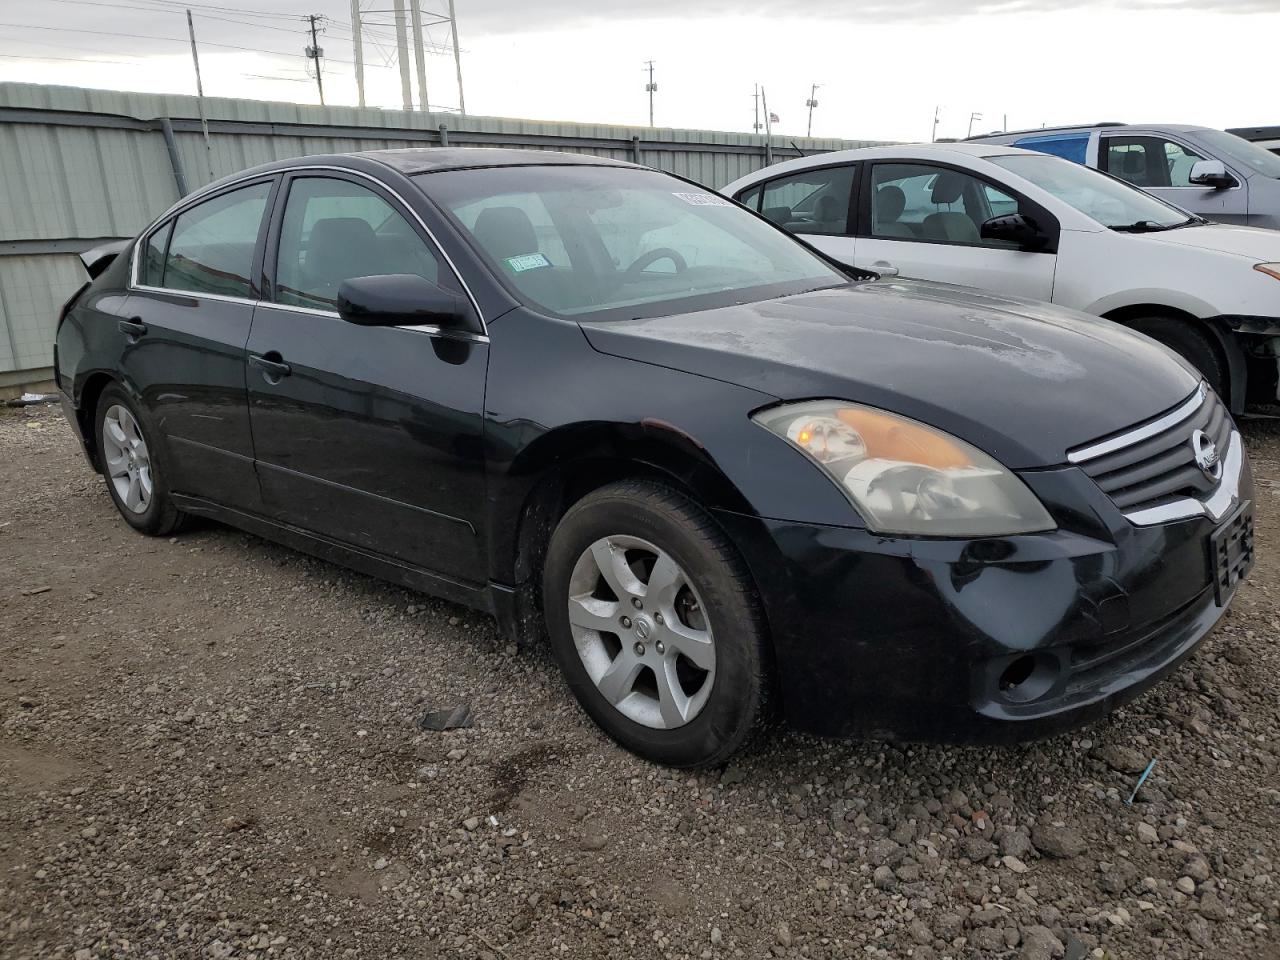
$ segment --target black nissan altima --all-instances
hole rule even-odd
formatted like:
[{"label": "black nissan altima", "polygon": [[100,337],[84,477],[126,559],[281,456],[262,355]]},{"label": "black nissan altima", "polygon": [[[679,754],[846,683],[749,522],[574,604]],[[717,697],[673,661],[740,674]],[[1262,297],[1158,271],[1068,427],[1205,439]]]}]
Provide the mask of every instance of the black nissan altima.
[{"label": "black nissan altima", "polygon": [[818,734],[949,741],[1010,741],[1045,735],[1097,717],[1149,687],[1188,654],[1220,618],[1253,558],[1250,466],[1228,411],[1188,365],[1151,340],[1085,315],[947,286],[852,275],[758,216],[692,183],[622,162],[541,152],[442,147],[280,161],[224,179],[179,202],[134,240],[85,255],[92,281],[62,311],[55,359],[66,414],[125,521],[147,535],[169,535],[189,516],[208,517],[430,594],[488,611],[519,642],[548,637],[571,690],[595,721],[629,750],[676,767],[721,763],[774,713]]}]

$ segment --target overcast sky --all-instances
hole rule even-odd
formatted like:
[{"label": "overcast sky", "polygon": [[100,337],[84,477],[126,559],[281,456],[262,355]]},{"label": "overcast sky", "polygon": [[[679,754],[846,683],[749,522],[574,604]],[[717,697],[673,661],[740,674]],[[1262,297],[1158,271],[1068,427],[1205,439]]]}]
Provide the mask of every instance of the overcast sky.
[{"label": "overcast sky", "polygon": [[[762,84],[782,137],[805,134],[810,83],[819,83],[813,135],[862,139],[921,140],[930,137],[935,107],[940,108],[939,136],[965,136],[974,112],[973,132],[1099,120],[1192,122],[1221,127],[1279,123],[1273,52],[1280,31],[1280,0],[1128,0],[1067,9],[1047,0],[1010,0],[959,8],[946,0],[829,0],[819,3],[785,0],[763,7],[722,0],[621,0],[514,2],[507,0],[456,0],[469,113],[637,125],[648,121],[644,60],[655,60],[657,125],[747,131],[752,127],[754,84]],[[0,0],[0,79],[133,90],[195,93],[183,2],[178,0]],[[192,2],[206,94],[317,103],[317,90],[304,65],[305,13],[325,14],[323,79],[329,103],[355,104],[350,0],[200,0]],[[365,47],[367,102],[399,108],[401,97],[389,0],[360,0],[370,24]],[[457,108],[458,98],[452,59],[441,50],[427,55],[429,98],[433,106]],[[428,41],[445,45],[448,30],[434,26]],[[424,10],[442,8],[447,0],[423,0]]]}]

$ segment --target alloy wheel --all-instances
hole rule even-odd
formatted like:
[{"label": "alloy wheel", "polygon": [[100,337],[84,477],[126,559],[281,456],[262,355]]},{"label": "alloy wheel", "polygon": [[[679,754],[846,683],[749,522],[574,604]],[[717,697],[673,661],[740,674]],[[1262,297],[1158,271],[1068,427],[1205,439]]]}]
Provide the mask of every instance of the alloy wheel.
[{"label": "alloy wheel", "polygon": [[715,680],[715,642],[704,604],[686,573],[668,553],[644,539],[616,534],[596,541],[579,556],[570,579],[568,603],[569,622],[577,652],[592,682],[609,703],[630,720],[654,729],[673,729],[692,721],[707,703]]},{"label": "alloy wheel", "polygon": [[106,412],[102,424],[102,446],[107,474],[120,503],[133,514],[144,514],[150,505],[154,489],[150,455],[140,427],[134,415],[125,407],[114,403]]}]

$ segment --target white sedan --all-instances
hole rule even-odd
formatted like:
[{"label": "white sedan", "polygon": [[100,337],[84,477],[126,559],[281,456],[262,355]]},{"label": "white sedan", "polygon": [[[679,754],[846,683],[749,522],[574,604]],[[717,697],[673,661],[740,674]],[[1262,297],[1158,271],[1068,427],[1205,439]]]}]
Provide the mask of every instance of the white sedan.
[{"label": "white sedan", "polygon": [[725,193],[845,264],[880,274],[947,282],[1058,304],[1113,320],[1158,339],[1194,363],[1236,412],[1249,400],[1275,401],[1280,350],[1280,232],[1206,221],[1112,177],[1056,157],[1001,145],[951,143],[859,149],[806,157],[768,167],[723,187]]}]

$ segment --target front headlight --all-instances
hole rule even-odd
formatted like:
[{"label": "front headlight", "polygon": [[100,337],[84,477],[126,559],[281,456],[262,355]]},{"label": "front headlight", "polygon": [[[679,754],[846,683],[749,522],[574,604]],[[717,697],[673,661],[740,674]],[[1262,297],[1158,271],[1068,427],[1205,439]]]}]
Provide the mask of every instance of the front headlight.
[{"label": "front headlight", "polygon": [[1255,270],[1268,275],[1276,279],[1280,279],[1280,263],[1273,263],[1261,263],[1254,266]]},{"label": "front headlight", "polygon": [[837,482],[873,532],[935,536],[999,536],[1055,529],[1055,524],[1043,506],[1019,478],[986,454],[950,435],[910,419],[875,409],[834,399],[788,404],[757,412],[752,419],[809,456]]}]

